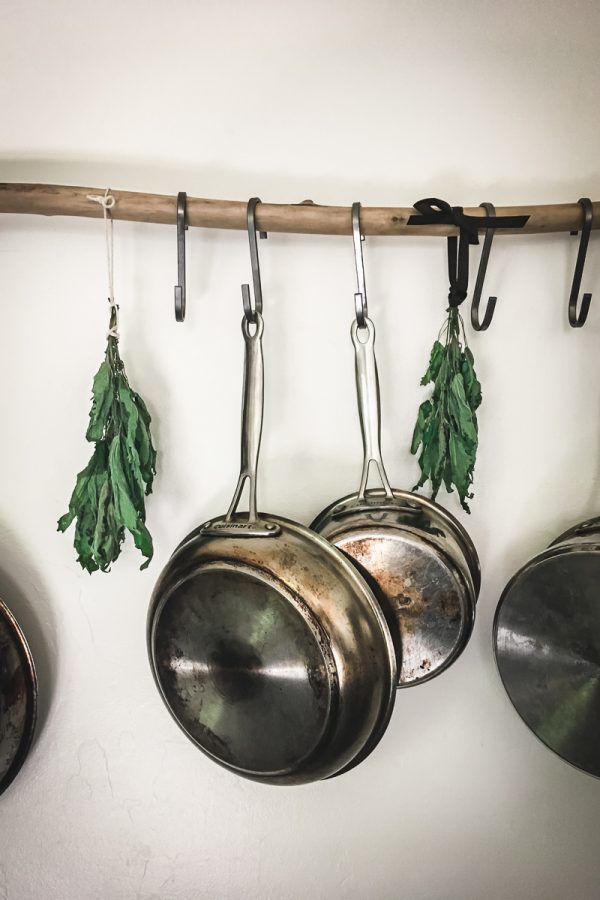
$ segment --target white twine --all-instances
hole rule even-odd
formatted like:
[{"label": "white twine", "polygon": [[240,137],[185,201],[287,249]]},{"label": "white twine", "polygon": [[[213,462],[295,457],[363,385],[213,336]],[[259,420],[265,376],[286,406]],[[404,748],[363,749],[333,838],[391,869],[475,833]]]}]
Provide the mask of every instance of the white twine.
[{"label": "white twine", "polygon": [[120,336],[118,329],[118,306],[114,298],[114,234],[113,229],[114,223],[110,211],[114,206],[116,202],[115,198],[109,192],[109,188],[107,188],[104,195],[87,195],[88,200],[99,203],[102,207],[104,216],[107,259],[108,287],[108,300],[110,308],[114,311],[115,324],[107,331],[107,338],[113,337],[118,341]]}]

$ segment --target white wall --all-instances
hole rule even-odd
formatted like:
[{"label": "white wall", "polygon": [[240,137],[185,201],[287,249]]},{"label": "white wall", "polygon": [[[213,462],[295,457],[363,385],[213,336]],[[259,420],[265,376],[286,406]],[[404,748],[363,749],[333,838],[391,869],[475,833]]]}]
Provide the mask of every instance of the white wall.
[{"label": "white wall", "polygon": [[[146,573],[130,544],[110,575],[80,573],[68,536],[54,530],[90,449],[84,440],[92,376],[103,354],[107,312],[102,225],[99,221],[0,216],[0,291],[2,303],[0,370],[0,591],[26,627],[38,662],[43,710],[36,744],[17,780],[0,801],[0,900],[187,900],[399,897],[414,900],[597,900],[600,874],[600,784],[545,750],[514,713],[493,666],[491,624],[499,592],[513,571],[569,525],[598,511],[599,427],[600,242],[593,238],[585,280],[598,294],[585,330],[568,329],[565,306],[578,243],[567,235],[496,239],[486,288],[500,297],[492,330],[470,338],[485,391],[475,501],[470,519],[448,501],[475,538],[485,572],[476,629],[465,656],[441,678],[399,695],[392,723],[378,751],[354,772],[332,782],[285,790],[246,782],[210,763],[176,728],[155,690],[146,657],[145,616],[153,582],[180,537],[228,504],[237,472],[242,353],[240,283],[250,276],[245,234],[189,231],[189,311],[185,326],[174,323],[175,228],[118,223],[115,227],[117,292],[122,314],[122,348],[131,381],[151,406],[161,468],[147,510],[157,555]],[[434,194],[456,203],[552,203],[600,196],[598,96],[600,9],[595,2],[455,2],[270,0],[149,2],[4,0],[0,37],[1,181],[40,181],[238,199],[403,205]],[[263,508],[308,522],[323,505],[357,486],[361,456],[349,329],[353,310],[354,277],[351,238],[272,236],[260,246],[265,298],[266,417],[259,492]],[[367,239],[365,253],[371,314],[376,324],[384,414],[383,441],[389,474],[398,488],[413,485],[418,467],[407,450],[428,351],[442,321],[447,287],[443,240]]]}]

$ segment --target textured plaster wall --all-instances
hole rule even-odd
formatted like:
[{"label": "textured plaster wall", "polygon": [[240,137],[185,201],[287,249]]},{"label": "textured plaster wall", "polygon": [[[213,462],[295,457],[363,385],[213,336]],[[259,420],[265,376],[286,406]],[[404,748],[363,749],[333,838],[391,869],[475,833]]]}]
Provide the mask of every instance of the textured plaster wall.
[{"label": "textured plaster wall", "polygon": [[[547,751],[514,714],[494,668],[490,628],[499,592],[513,571],[568,526],[599,511],[599,430],[600,242],[593,238],[585,281],[599,294],[586,329],[572,332],[566,324],[566,302],[577,243],[567,235],[496,240],[486,288],[500,297],[493,329],[470,338],[485,393],[473,515],[465,521],[480,551],[484,576],[475,632],[464,657],[441,678],[400,694],[387,736],[368,762],[341,779],[302,788],[263,787],[234,777],[206,760],[177,729],[157,697],[146,658],[144,619],[154,580],[177,542],[196,524],[226,507],[237,475],[242,361],[240,283],[250,275],[246,238],[240,233],[189,231],[189,313],[184,327],[174,323],[175,228],[116,224],[116,287],[122,315],[122,349],[132,382],[151,406],[161,468],[147,509],[157,555],[145,573],[129,545],[111,575],[80,573],[68,537],[56,534],[55,523],[90,452],[84,439],[92,376],[102,356],[107,313],[102,225],[94,220],[0,217],[0,590],[29,634],[40,675],[41,713],[37,741],[19,777],[0,800],[0,900],[299,900],[303,898],[406,898],[412,900],[597,900],[600,888],[600,785]],[[594,2],[278,2],[19,2],[3,0],[0,34],[0,180],[54,182],[227,198],[401,205],[435,194],[457,203],[561,202],[600,196],[598,96],[600,9]],[[262,508],[308,522],[320,508],[357,485],[361,450],[354,395],[351,340],[354,279],[351,239],[271,235],[261,249],[265,302],[266,417],[259,491]],[[443,319],[446,248],[441,240],[380,238],[365,243],[370,310],[377,327],[387,467],[394,485],[410,488],[418,470],[407,449],[429,347]]]}]

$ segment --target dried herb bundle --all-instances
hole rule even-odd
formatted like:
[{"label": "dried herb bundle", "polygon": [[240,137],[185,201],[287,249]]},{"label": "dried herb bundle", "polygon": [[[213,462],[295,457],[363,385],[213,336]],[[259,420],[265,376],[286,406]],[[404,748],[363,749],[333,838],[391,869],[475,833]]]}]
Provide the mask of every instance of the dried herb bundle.
[{"label": "dried herb bundle", "polygon": [[433,395],[420,406],[412,440],[411,451],[415,455],[422,447],[418,462],[421,469],[421,476],[415,489],[430,481],[432,488],[432,498],[435,499],[442,484],[449,493],[456,487],[463,509],[471,512],[466,501],[474,496],[468,490],[472,482],[478,442],[478,431],[476,411],[481,402],[481,386],[475,374],[473,355],[467,346],[463,328],[464,348],[461,339],[462,320],[457,307],[449,307],[443,342],[437,340],[433,345],[428,368],[421,381],[421,385],[434,384]]},{"label": "dried herb bundle", "polygon": [[67,513],[58,520],[58,530],[64,532],[76,518],[74,544],[80,565],[90,573],[99,569],[106,573],[118,557],[127,529],[132,535],[136,546],[146,559],[142,569],[149,565],[153,552],[152,538],[145,524],[145,495],[150,494],[155,473],[156,454],[150,435],[150,415],[141,397],[130,388],[118,348],[118,338],[114,336],[115,314],[113,309],[105,358],[93,381],[93,399],[86,439],[96,445],[89,463],[78,475]]}]

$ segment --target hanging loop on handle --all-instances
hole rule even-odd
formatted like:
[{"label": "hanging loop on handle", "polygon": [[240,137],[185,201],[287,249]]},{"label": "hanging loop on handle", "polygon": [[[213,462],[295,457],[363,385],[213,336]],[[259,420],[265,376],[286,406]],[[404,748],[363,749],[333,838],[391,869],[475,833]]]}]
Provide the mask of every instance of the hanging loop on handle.
[{"label": "hanging loop on handle", "polygon": [[[482,293],[492,244],[495,232],[493,228],[488,228],[485,233],[484,242],[471,304],[471,325],[475,331],[480,332],[488,329],[493,318],[497,301],[497,296],[489,296],[483,319],[480,319],[479,314]],[[494,204],[481,202],[480,207],[486,211],[487,218],[496,216]]]},{"label": "hanging loop on handle", "polygon": [[362,242],[364,241],[364,236],[361,231],[360,220],[360,213],[361,205],[358,201],[352,204],[352,227],[355,261],[357,280],[357,291],[354,296],[355,302],[356,320],[360,328],[364,328],[368,313]]},{"label": "hanging loop on handle", "polygon": [[579,311],[577,309],[582,277],[585,264],[589,240],[593,225],[593,207],[590,198],[581,198],[577,201],[582,208],[583,216],[583,221],[578,252],[570,296],[568,310],[569,324],[574,328],[581,328],[585,323],[591,306],[592,295],[589,291],[583,294]]},{"label": "hanging loop on handle", "polygon": [[177,238],[177,259],[178,283],[174,289],[175,320],[182,323],[185,319],[186,309],[186,246],[185,233],[188,229],[187,218],[187,196],[186,192],[179,192],[177,196],[176,216]]},{"label": "hanging loop on handle", "polygon": [[353,321],[351,328],[351,336],[355,351],[355,369],[359,414],[364,452],[362,473],[358,496],[359,500],[364,501],[371,461],[375,463],[384,489],[386,498],[392,501],[393,493],[382,461],[381,446],[381,422],[379,382],[374,348],[375,336],[375,329],[372,321],[367,317],[362,328],[357,321]]},{"label": "hanging loop on handle", "polygon": [[[254,306],[252,302],[249,284],[244,284],[241,286],[245,318],[249,323],[255,324],[257,320],[256,316],[262,314],[263,305],[259,258],[256,231],[255,214],[256,206],[262,201],[257,196],[248,200],[247,211],[247,227],[250,251],[253,286],[254,290]],[[260,231],[260,239],[266,239],[268,234],[264,231]]]}]

